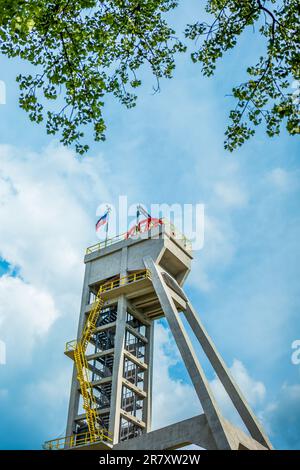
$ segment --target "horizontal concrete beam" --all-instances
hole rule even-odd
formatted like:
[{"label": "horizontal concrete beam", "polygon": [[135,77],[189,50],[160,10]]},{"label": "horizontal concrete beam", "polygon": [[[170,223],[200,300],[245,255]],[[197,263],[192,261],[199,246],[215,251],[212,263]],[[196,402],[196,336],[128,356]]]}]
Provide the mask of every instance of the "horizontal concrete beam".
[{"label": "horizontal concrete beam", "polygon": [[120,415],[134,424],[142,428],[145,428],[146,426],[145,422],[144,422],[141,420],[140,420],[131,414],[125,411],[121,408],[120,409]]},{"label": "horizontal concrete beam", "polygon": [[132,327],[127,323],[126,324],[126,329],[134,336],[139,339],[144,343],[146,344],[148,343],[148,339],[137,331],[136,329]]},{"label": "horizontal concrete beam", "polygon": [[105,324],[104,324],[94,329],[93,333],[98,333],[106,330],[109,329],[116,327],[116,321],[112,322],[109,323]]},{"label": "horizontal concrete beam", "polygon": [[142,399],[144,399],[147,397],[147,393],[126,379],[124,378],[122,378],[122,381],[123,385],[124,385],[131,390],[136,394]]},{"label": "horizontal concrete beam", "polygon": [[[84,312],[86,316],[89,314],[92,309],[94,305],[94,303],[87,303],[84,308]],[[111,305],[116,305],[117,303],[115,299],[109,299],[104,302],[104,307],[113,306]]]},{"label": "horizontal concrete beam", "polygon": [[145,363],[141,361],[134,355],[125,349],[124,348],[123,353],[130,361],[134,363],[138,366],[143,370],[147,370],[148,369],[148,365]]},{"label": "horizontal concrete beam", "polygon": [[128,310],[133,316],[144,324],[144,325],[149,326],[151,325],[151,323],[141,312],[137,311],[136,307],[127,299],[127,305]]},{"label": "horizontal concrete beam", "polygon": [[[113,446],[113,450],[160,450],[177,449],[192,444],[198,445],[200,447],[207,450],[214,450],[217,448],[206,418],[204,414],[202,414],[192,418],[158,429],[129,440],[121,442]],[[254,439],[247,435],[240,429],[234,426],[226,420],[223,421],[231,441],[233,450],[239,450],[243,449],[252,450],[268,450]]]},{"label": "horizontal concrete beam", "polygon": [[[92,381],[90,383],[92,386],[93,387],[104,385],[108,384],[108,383],[112,382],[112,376],[109,376],[98,380]],[[78,389],[80,392],[81,390],[81,388],[79,384]]]},{"label": "horizontal concrete beam", "polygon": [[99,386],[107,384],[111,382],[112,380],[112,376],[110,376],[97,380],[90,382],[93,387],[95,386]]},{"label": "horizontal concrete beam", "polygon": [[114,348],[112,348],[92,354],[86,356],[87,361],[88,361],[102,357],[104,357],[108,355],[113,355],[114,353]]},{"label": "horizontal concrete beam", "polygon": [[[96,411],[97,415],[105,415],[109,414],[110,410],[110,408],[106,408],[102,409],[97,409]],[[87,419],[86,418],[86,413],[82,413],[84,414],[80,414],[75,417],[75,421],[79,421]]]},{"label": "horizontal concrete beam", "polygon": [[205,415],[203,414],[168,426],[142,435],[138,437],[124,441],[114,445],[113,450],[153,450],[176,449],[191,444],[196,444],[203,448],[211,450],[216,449],[216,445],[208,425]]}]

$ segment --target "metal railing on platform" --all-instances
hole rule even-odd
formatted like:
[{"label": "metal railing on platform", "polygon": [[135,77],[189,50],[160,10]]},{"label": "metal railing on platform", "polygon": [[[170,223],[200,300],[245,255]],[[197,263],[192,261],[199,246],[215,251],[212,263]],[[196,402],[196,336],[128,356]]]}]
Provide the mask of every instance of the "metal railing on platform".
[{"label": "metal railing on platform", "polygon": [[133,282],[139,281],[145,279],[150,279],[151,281],[151,274],[149,270],[145,269],[144,269],[119,278],[115,279],[111,281],[108,281],[101,285],[100,286],[98,295],[109,291],[119,287],[127,285]]},{"label": "metal railing on platform", "polygon": [[86,250],[86,254],[89,254],[100,250],[104,248],[112,245],[116,243],[126,239],[126,237],[127,233],[124,233],[108,239],[100,242],[87,248]]},{"label": "metal railing on platform", "polygon": [[[192,251],[192,245],[191,241],[176,228],[174,224],[167,219],[163,217],[163,225],[167,229],[166,232],[170,235],[176,240],[181,241],[186,250]],[[86,249],[86,254],[90,254],[96,252],[121,241],[128,239],[128,232],[126,232],[121,234],[103,241],[99,242],[96,244],[91,246]],[[145,236],[145,232],[140,235]]]},{"label": "metal railing on platform", "polygon": [[102,428],[97,434],[96,440],[91,438],[91,436],[89,432],[77,434],[60,438],[53,439],[44,443],[43,448],[46,450],[57,450],[69,448],[73,448],[78,446],[94,444],[98,442],[105,442],[112,443],[112,436],[110,432]]}]

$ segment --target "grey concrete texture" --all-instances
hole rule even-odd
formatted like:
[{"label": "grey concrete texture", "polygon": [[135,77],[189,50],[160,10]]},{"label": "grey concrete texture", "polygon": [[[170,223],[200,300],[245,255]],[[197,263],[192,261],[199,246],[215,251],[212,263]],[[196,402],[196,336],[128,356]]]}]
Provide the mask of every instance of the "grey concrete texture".
[{"label": "grey concrete texture", "polygon": [[[136,285],[128,286],[128,291],[122,290],[106,302],[115,302],[118,307],[114,347],[108,351],[114,356],[110,411],[109,429],[113,437],[113,449],[123,450],[132,449],[153,449],[157,450],[176,448],[192,443],[207,449],[238,449],[242,447],[250,449],[272,449],[271,444],[262,427],[237,386],[224,362],[202,324],[199,317],[182,288],[191,268],[192,253],[179,241],[175,239],[160,226],[151,233],[151,238],[124,239],[117,243],[85,255],[86,265],[77,337],[80,338],[89,310],[89,299],[90,291],[101,282],[115,276],[125,276],[129,273],[147,268],[151,273],[150,286]],[[156,302],[162,313],[166,318],[204,412],[204,414],[151,432],[152,399],[156,392],[152,390],[153,368],[153,346],[154,316],[149,316],[149,308],[140,305],[147,305]],[[139,394],[144,400],[142,420],[142,435],[120,443],[120,423],[122,416],[132,420],[132,423],[138,423],[135,417],[131,417],[121,407],[122,386],[126,384],[123,367],[125,357],[130,358],[130,353],[125,351],[125,333],[133,330],[125,324],[128,310],[146,325],[144,381],[144,392]],[[224,419],[179,314],[181,310],[184,314],[191,328],[242,419],[250,434],[250,437]],[[84,415],[78,415],[80,392],[76,370],[74,366],[71,389],[67,427],[67,435],[72,435],[79,419],[84,419]],[[164,272],[168,273],[174,281],[175,287],[168,280]],[[135,294],[144,301],[134,302]]]},{"label": "grey concrete texture", "polygon": [[125,239],[119,242],[106,247],[85,256],[85,263],[90,264],[89,280],[89,284],[96,283],[120,274],[124,276],[127,272],[136,271],[144,269],[143,257],[149,256],[159,264],[170,270],[171,274],[180,282],[184,280],[190,271],[192,256],[191,252],[185,250],[179,241],[170,236],[161,227],[156,229],[153,238],[144,238],[142,235],[134,239]]}]

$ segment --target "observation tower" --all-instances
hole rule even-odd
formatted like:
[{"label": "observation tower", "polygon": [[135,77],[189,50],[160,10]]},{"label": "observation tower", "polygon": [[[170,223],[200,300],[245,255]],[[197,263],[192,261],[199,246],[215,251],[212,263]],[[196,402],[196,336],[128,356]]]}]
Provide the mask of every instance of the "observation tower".
[{"label": "observation tower", "polygon": [[[45,442],[44,449],[57,449],[150,450],[177,449],[192,443],[206,449],[272,449],[271,444],[261,425],[247,403],[202,323],[183,287],[191,269],[192,253],[191,243],[166,220],[154,219],[149,216],[125,234],[87,248],[84,260],[85,270],[77,339],[67,343],[65,353],[74,363],[67,424],[66,437]],[[156,391],[152,386],[153,372],[153,346],[154,322],[162,317],[166,318],[203,410],[201,415],[155,430],[151,430],[151,410]],[[182,320],[184,316],[238,412],[247,430],[248,434],[224,419]]]}]

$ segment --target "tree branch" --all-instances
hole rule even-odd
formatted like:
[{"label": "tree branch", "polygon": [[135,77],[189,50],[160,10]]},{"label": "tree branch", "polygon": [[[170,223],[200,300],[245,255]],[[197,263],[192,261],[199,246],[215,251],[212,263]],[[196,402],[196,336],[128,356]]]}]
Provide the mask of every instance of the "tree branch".
[{"label": "tree branch", "polygon": [[269,15],[271,17],[272,21],[272,42],[274,41],[275,35],[275,26],[277,23],[280,27],[280,24],[273,13],[267,8],[263,5],[261,0],[257,0],[257,2],[259,9],[263,11]]}]

